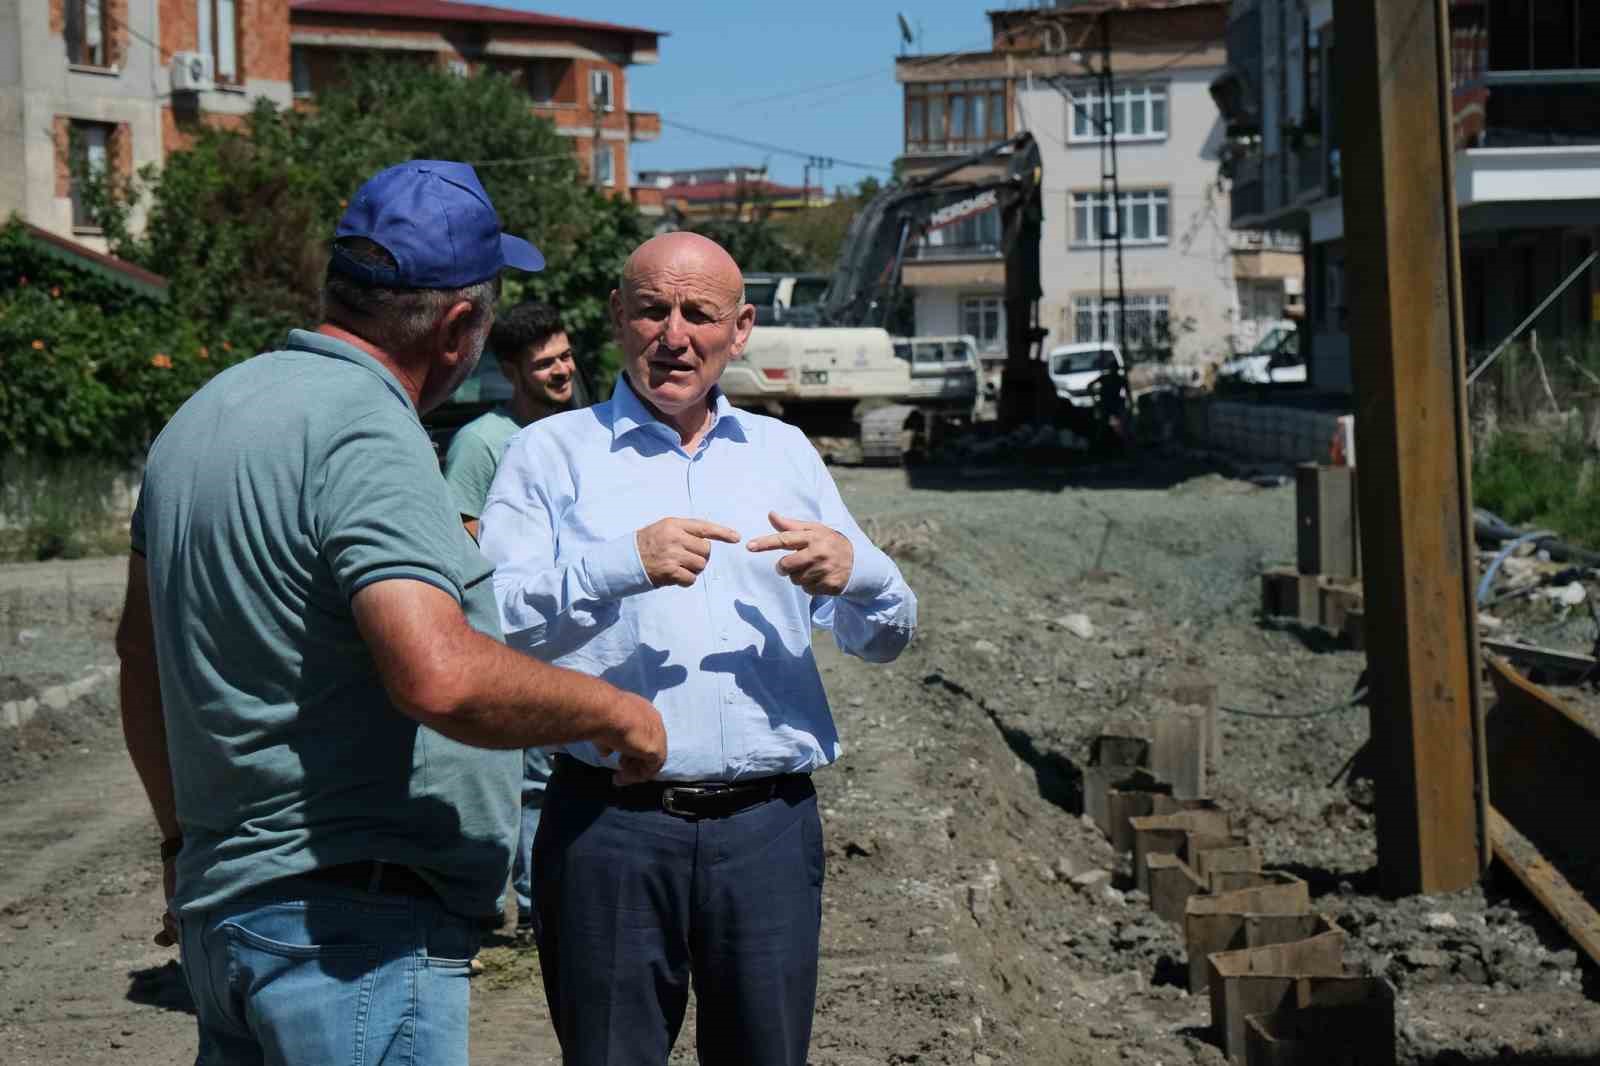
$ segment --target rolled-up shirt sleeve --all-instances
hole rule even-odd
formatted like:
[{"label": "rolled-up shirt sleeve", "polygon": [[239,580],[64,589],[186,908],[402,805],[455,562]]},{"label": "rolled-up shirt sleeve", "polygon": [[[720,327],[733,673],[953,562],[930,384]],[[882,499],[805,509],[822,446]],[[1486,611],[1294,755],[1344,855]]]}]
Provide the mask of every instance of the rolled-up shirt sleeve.
[{"label": "rolled-up shirt sleeve", "polygon": [[555,455],[542,455],[537,437],[526,432],[512,439],[493,481],[482,514],[481,549],[495,566],[494,587],[507,643],[548,661],[581,647],[618,618],[620,600],[651,589],[633,531],[597,544],[576,557],[562,558],[557,530],[561,515],[571,504],[571,493],[563,488],[570,476],[565,460]]},{"label": "rolled-up shirt sleeve", "polygon": [[821,522],[844,535],[851,542],[854,558],[851,575],[843,594],[813,598],[812,619],[816,626],[831,630],[839,650],[870,662],[888,662],[896,658],[910,642],[916,629],[917,599],[893,560],[867,537],[850,513],[820,457],[815,458],[815,491]]}]

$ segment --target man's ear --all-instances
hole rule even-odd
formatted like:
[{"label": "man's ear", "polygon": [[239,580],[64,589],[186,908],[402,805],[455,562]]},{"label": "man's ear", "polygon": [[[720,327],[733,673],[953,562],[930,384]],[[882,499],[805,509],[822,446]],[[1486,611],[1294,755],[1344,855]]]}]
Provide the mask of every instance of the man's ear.
[{"label": "man's ear", "polygon": [[454,366],[462,360],[467,353],[475,326],[473,305],[470,301],[460,300],[450,306],[439,319],[436,331],[439,353],[444,356],[448,365]]},{"label": "man's ear", "polygon": [[736,331],[731,353],[734,358],[741,356],[747,344],[755,323],[756,310],[753,304],[745,303],[738,310],[735,321]]},{"label": "man's ear", "polygon": [[625,311],[623,299],[620,290],[614,289],[610,292],[608,304],[610,321],[613,331],[613,339],[620,344]]}]

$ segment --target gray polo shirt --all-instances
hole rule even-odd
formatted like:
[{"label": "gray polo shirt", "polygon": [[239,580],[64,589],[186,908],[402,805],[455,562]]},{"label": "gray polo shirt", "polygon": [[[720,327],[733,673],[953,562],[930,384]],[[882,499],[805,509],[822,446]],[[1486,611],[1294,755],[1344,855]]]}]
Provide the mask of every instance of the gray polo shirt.
[{"label": "gray polo shirt", "polygon": [[326,335],[296,330],[282,350],[259,355],[218,375],[183,405],[152,447],[132,528],[132,545],[148,562],[160,681],[184,848],[179,860],[176,907],[185,913],[209,908],[265,883],[325,866],[372,859],[411,866],[429,880],[450,909],[468,916],[493,916],[507,876],[516,832],[521,752],[470,748],[419,725],[393,708],[353,619],[351,597],[375,581],[403,578],[425,581],[457,598],[474,629],[500,638],[490,567],[463,529],[418,415],[395,378],[372,357]]}]

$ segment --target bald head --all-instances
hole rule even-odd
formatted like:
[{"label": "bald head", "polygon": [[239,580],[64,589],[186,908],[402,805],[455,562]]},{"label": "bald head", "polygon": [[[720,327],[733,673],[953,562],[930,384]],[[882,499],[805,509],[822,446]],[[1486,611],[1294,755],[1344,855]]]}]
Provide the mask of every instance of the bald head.
[{"label": "bald head", "polygon": [[734,292],[736,301],[743,289],[742,273],[731,255],[718,243],[700,234],[684,231],[679,231],[656,236],[643,243],[630,255],[623,268],[622,283],[624,290],[630,290],[641,277],[650,276],[663,272],[695,276],[719,290]]},{"label": "bald head", "polygon": [[625,356],[625,371],[635,393],[662,417],[688,432],[708,415],[707,396],[730,359],[742,353],[754,322],[754,308],[744,302],[742,275],[735,260],[718,243],[695,233],[675,232],[651,238],[634,251],[625,264],[619,289],[611,294],[611,310],[614,329]]}]

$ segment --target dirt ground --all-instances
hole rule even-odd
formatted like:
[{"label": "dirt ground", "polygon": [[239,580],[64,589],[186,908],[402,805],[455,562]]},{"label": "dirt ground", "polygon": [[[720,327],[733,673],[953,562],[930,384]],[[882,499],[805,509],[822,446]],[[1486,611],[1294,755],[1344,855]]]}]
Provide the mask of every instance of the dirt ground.
[{"label": "dirt ground", "polygon": [[[1199,671],[1220,686],[1223,713],[1213,792],[1269,861],[1308,880],[1318,908],[1348,931],[1351,972],[1386,976],[1397,988],[1398,1055],[1404,1064],[1600,1063],[1596,975],[1536,907],[1498,875],[1456,896],[1387,901],[1378,895],[1370,788],[1360,768],[1331,784],[1367,735],[1366,709],[1338,709],[1356,688],[1364,657],[1257,617],[1259,570],[1293,559],[1293,487],[1264,488],[1179,460],[1137,468],[1044,469],[990,465],[835,471],[848,504],[898,559],[921,598],[921,634],[898,663],[879,668],[841,657],[820,633],[816,648],[847,752],[818,782],[829,844],[822,970],[812,1061],[820,1066],[1144,1063],[1178,1066],[1224,1062],[1210,1032],[1208,1002],[1185,991],[1183,938],[1130,889],[1128,865],[1083,818],[1080,779],[1089,740],[1109,717],[1136,720],[1157,713],[1172,677]],[[149,943],[159,905],[154,830],[118,736],[111,685],[61,710],[44,709],[21,730],[0,730],[0,1063],[115,1062],[132,1066],[192,1060],[194,1024],[173,955]],[[108,662],[122,564],[116,560],[0,570],[0,701],[60,684]],[[474,1061],[481,1064],[557,1062],[530,949],[497,941],[474,994]],[[1080,890],[1071,877],[1101,868],[1112,882]],[[692,1017],[673,1060],[692,1062]],[[1258,716],[1327,710],[1299,720]]]}]

